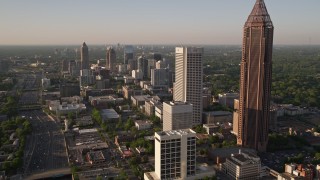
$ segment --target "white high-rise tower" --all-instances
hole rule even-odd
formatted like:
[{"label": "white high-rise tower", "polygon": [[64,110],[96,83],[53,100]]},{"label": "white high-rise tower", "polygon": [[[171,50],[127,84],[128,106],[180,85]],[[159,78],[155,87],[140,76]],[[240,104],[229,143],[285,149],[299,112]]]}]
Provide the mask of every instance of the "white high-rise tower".
[{"label": "white high-rise tower", "polygon": [[203,73],[202,64],[203,48],[185,47],[176,47],[176,59],[175,72],[174,97],[174,101],[179,101],[191,103],[193,106],[193,125],[201,124],[202,120],[202,93],[203,81],[202,83]]}]

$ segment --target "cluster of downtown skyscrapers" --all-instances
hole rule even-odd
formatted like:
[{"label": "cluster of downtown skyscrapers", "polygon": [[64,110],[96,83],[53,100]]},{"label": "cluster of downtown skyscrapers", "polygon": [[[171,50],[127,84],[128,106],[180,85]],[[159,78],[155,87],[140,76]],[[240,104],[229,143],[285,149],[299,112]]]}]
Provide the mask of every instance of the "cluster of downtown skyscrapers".
[{"label": "cluster of downtown skyscrapers", "polygon": [[[176,57],[175,62],[175,81],[173,87],[173,101],[163,103],[163,133],[156,133],[156,162],[156,170],[154,175],[161,179],[181,177],[185,178],[195,175],[195,139],[192,130],[186,130],[202,123],[202,103],[203,65],[202,61],[204,52],[203,48],[189,47],[177,47],[175,50]],[[247,20],[244,26],[243,33],[242,56],[241,62],[239,112],[239,118],[234,122],[234,126],[236,126],[237,144],[243,147],[251,148],[260,151],[266,151],[268,139],[268,121],[270,117],[270,100],[272,73],[272,60],[273,38],[274,28],[271,20],[263,0],[257,0],[252,11]],[[115,71],[116,56],[115,51],[111,48],[107,48],[106,68],[111,71]],[[85,76],[85,70],[89,68],[88,55],[88,48],[84,42],[81,51],[81,65],[82,75]],[[133,58],[133,47],[127,46],[125,50],[124,64],[130,65]],[[165,163],[173,161],[171,155],[167,159],[165,154],[178,154],[183,153],[187,159],[180,159],[181,156],[174,157],[175,169],[168,169],[169,165]],[[141,70],[145,72],[143,58],[137,63]],[[170,146],[166,143],[175,144]],[[182,146],[176,144],[186,144]],[[189,154],[184,154],[185,150]],[[185,165],[188,161],[188,166]]]}]

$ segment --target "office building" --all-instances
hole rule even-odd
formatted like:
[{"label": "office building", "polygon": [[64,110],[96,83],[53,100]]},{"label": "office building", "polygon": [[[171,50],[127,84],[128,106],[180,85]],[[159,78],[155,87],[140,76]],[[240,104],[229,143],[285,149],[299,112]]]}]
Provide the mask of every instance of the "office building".
[{"label": "office building", "polygon": [[110,70],[110,72],[114,72],[115,70],[116,58],[116,54],[115,50],[111,47],[109,47],[108,49],[107,47],[106,60],[106,69]]},{"label": "office building", "polygon": [[160,69],[168,67],[167,66],[165,62],[161,60],[160,60],[156,62],[156,69]]},{"label": "office building", "polygon": [[174,92],[173,97],[175,101],[179,101],[191,103],[193,106],[193,125],[201,124],[202,120],[202,88],[203,84],[202,80],[203,76],[202,61],[202,57],[204,49],[202,48],[178,47],[176,49],[176,63],[175,70],[176,68],[175,75]]},{"label": "office building", "polygon": [[63,61],[62,59],[61,66],[61,71],[62,73],[70,71],[69,70],[69,60],[65,59]]},{"label": "office building", "polygon": [[166,69],[151,69],[151,85],[156,87],[157,86],[167,86],[168,88],[169,84],[169,69],[165,68]]},{"label": "office building", "polygon": [[69,63],[69,69],[68,69],[70,74],[72,77],[76,77],[80,76],[80,73],[81,61],[75,60],[70,60]]},{"label": "office building", "polygon": [[134,51],[133,46],[129,45],[126,45],[124,48],[124,64],[128,64],[128,60],[133,59],[134,59]]},{"label": "office building", "polygon": [[205,112],[203,113],[203,117],[204,121],[202,121],[206,124],[215,124],[220,123],[218,124],[228,123],[232,122],[233,117],[231,112],[227,111],[211,111],[209,112]]},{"label": "office building", "polygon": [[65,97],[80,96],[80,88],[79,84],[63,84],[61,85],[60,86],[60,97]]},{"label": "office building", "polygon": [[268,139],[268,123],[270,116],[270,102],[272,66],[273,33],[274,29],[273,25],[263,0],[257,0],[252,11],[247,20],[244,26],[243,42],[241,66],[240,83],[239,117],[238,125],[239,129],[237,139],[237,144],[246,147],[252,148],[261,151],[266,151]]},{"label": "office building", "polygon": [[128,61],[127,68],[130,73],[132,70],[137,70],[137,60],[133,59],[129,59]]},{"label": "office building", "polygon": [[167,131],[181,129],[192,128],[192,119],[193,105],[185,102],[173,101],[169,102],[164,102],[163,105],[163,131]]},{"label": "office building", "polygon": [[237,93],[224,93],[222,94],[218,94],[219,100],[219,104],[223,105],[224,106],[228,106],[226,107],[233,108],[234,106],[234,101],[235,99],[239,99],[239,94]]},{"label": "office building", "polygon": [[152,59],[150,59],[148,60],[148,64],[147,77],[150,78],[151,78],[151,70],[156,68],[156,60]]},{"label": "office building", "polygon": [[142,71],[143,75],[143,79],[146,79],[148,76],[148,58],[147,60],[144,56],[140,56],[138,59],[137,64],[137,69],[141,71]]},{"label": "office building", "polygon": [[173,179],[182,180],[191,180],[202,179],[206,177],[211,177],[215,175],[215,170],[207,165],[203,164],[196,165],[196,134],[193,130],[189,129],[183,129],[179,130],[169,131],[155,132],[155,172],[148,172],[144,173],[144,179],[147,180]]},{"label": "office building", "polygon": [[187,179],[188,176],[195,176],[196,172],[196,133],[190,129],[185,129],[183,130],[156,132],[155,135],[155,173],[159,179]]},{"label": "office building", "polygon": [[88,47],[84,41],[83,44],[81,47],[81,52],[80,50],[81,56],[81,70],[87,69],[91,68],[89,66],[89,54]]},{"label": "office building", "polygon": [[233,134],[237,136],[238,136],[239,126],[239,99],[235,99],[234,101],[234,105],[233,118]]},{"label": "office building", "polygon": [[44,89],[46,89],[50,87],[51,85],[50,79],[46,78],[42,78],[41,81],[43,90]]},{"label": "office building", "polygon": [[239,154],[231,154],[231,157],[226,158],[226,162],[223,165],[225,172],[234,179],[237,180],[258,179],[259,179],[261,170],[261,161],[259,157],[252,153],[246,152],[241,152],[241,150],[239,150]]}]

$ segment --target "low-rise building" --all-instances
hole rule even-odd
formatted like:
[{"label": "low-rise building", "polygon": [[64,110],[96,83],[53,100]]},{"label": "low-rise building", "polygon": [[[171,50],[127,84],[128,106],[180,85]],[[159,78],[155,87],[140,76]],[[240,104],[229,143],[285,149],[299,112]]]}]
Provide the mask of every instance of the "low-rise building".
[{"label": "low-rise building", "polygon": [[137,120],[135,122],[135,127],[139,130],[143,130],[150,129],[152,126],[152,122],[151,121]]},{"label": "low-rise building", "polygon": [[223,94],[218,94],[219,98],[219,104],[232,108],[234,107],[234,99],[235,99],[239,98],[239,94],[237,93],[225,93]]},{"label": "low-rise building", "polygon": [[115,122],[120,119],[118,118],[120,117],[118,113],[113,109],[102,109],[100,112],[101,116],[103,121],[108,121]]},{"label": "low-rise building", "polygon": [[204,123],[207,124],[215,124],[219,123],[232,122],[233,116],[232,118],[232,113],[227,111],[213,111],[209,112],[205,112],[203,113]]},{"label": "low-rise building", "polygon": [[258,179],[259,179],[261,170],[261,161],[259,157],[254,154],[247,152],[242,152],[240,150],[238,154],[232,154],[231,157],[226,158],[226,162],[223,165],[223,166],[225,173],[232,177],[233,179],[237,180]]},{"label": "low-rise building", "polygon": [[143,93],[144,92],[140,89],[135,89],[131,88],[128,86],[123,86],[122,89],[123,95],[125,99],[131,99],[131,95],[132,96],[142,95]]},{"label": "low-rise building", "polygon": [[83,116],[83,117],[75,119],[77,125],[80,126],[88,126],[93,125],[92,117],[90,116]]},{"label": "low-rise building", "polygon": [[214,133],[218,132],[220,128],[220,127],[214,124],[203,124],[203,128],[206,130],[207,134],[212,135]]},{"label": "low-rise building", "polygon": [[92,106],[100,108],[105,108],[109,105],[116,105],[121,103],[125,100],[122,98],[118,98],[118,97],[114,95],[109,95],[111,96],[97,96],[95,97],[89,96],[89,101]]},{"label": "low-rise building", "polygon": [[133,106],[139,107],[140,106],[145,105],[146,100],[147,101],[149,101],[153,98],[149,95],[140,95],[136,96],[131,96],[131,99]]},{"label": "low-rise building", "polygon": [[109,89],[85,89],[84,94],[87,99],[91,96],[91,97],[102,96],[107,96],[115,94],[115,91],[111,88]]},{"label": "low-rise building", "polygon": [[145,113],[147,116],[151,116],[155,115],[155,109],[156,105],[163,104],[160,101],[160,97],[159,99],[156,95],[157,98],[155,98],[153,97],[150,101],[146,101],[145,104]]},{"label": "low-rise building", "polygon": [[314,174],[315,174],[313,170],[314,168],[311,166],[305,166],[301,164],[298,164],[293,163],[289,164],[285,164],[285,172],[283,173],[278,174],[278,175],[277,179],[280,180],[313,180],[314,178]]},{"label": "low-rise building", "polygon": [[101,152],[103,151],[91,151],[87,153],[86,156],[87,161],[92,165],[95,164],[93,165],[104,163],[106,158],[105,158],[103,153]]},{"label": "low-rise building", "polygon": [[69,104],[66,102],[62,102],[61,105],[59,100],[55,101],[53,101],[49,102],[49,110],[55,112],[57,116],[66,115],[69,113],[79,113],[86,110],[86,108],[85,104],[79,103],[73,103]]},{"label": "low-rise building", "polygon": [[163,104],[161,103],[157,103],[159,104],[155,104],[155,117],[156,115],[159,119],[160,117],[160,121],[163,121]]},{"label": "low-rise building", "polygon": [[130,142],[134,140],[134,137],[129,134],[126,133],[128,132],[121,133],[121,132],[116,136],[115,137],[115,144],[118,146],[122,146],[120,145],[126,142]]}]

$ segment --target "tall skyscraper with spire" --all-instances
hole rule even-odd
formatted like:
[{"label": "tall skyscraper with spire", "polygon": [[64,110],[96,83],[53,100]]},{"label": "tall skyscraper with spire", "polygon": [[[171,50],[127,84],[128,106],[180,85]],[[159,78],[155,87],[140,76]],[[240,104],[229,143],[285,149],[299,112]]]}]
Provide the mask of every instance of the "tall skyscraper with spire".
[{"label": "tall skyscraper with spire", "polygon": [[273,41],[274,27],[263,0],[257,0],[252,11],[247,20],[244,26],[243,42],[241,67],[240,82],[240,91],[239,114],[237,144],[246,147],[252,148],[261,151],[266,151],[268,140],[268,127],[270,102],[270,98],[272,74],[272,57]]},{"label": "tall skyscraper with spire", "polygon": [[114,49],[112,48],[114,47],[109,47],[107,48],[106,59],[106,69],[109,69],[112,73],[115,69],[116,57],[116,53]]},{"label": "tall skyscraper with spire", "polygon": [[84,41],[83,44],[82,43],[80,54],[81,52],[81,70],[88,69],[89,69],[89,56],[88,47]]}]

